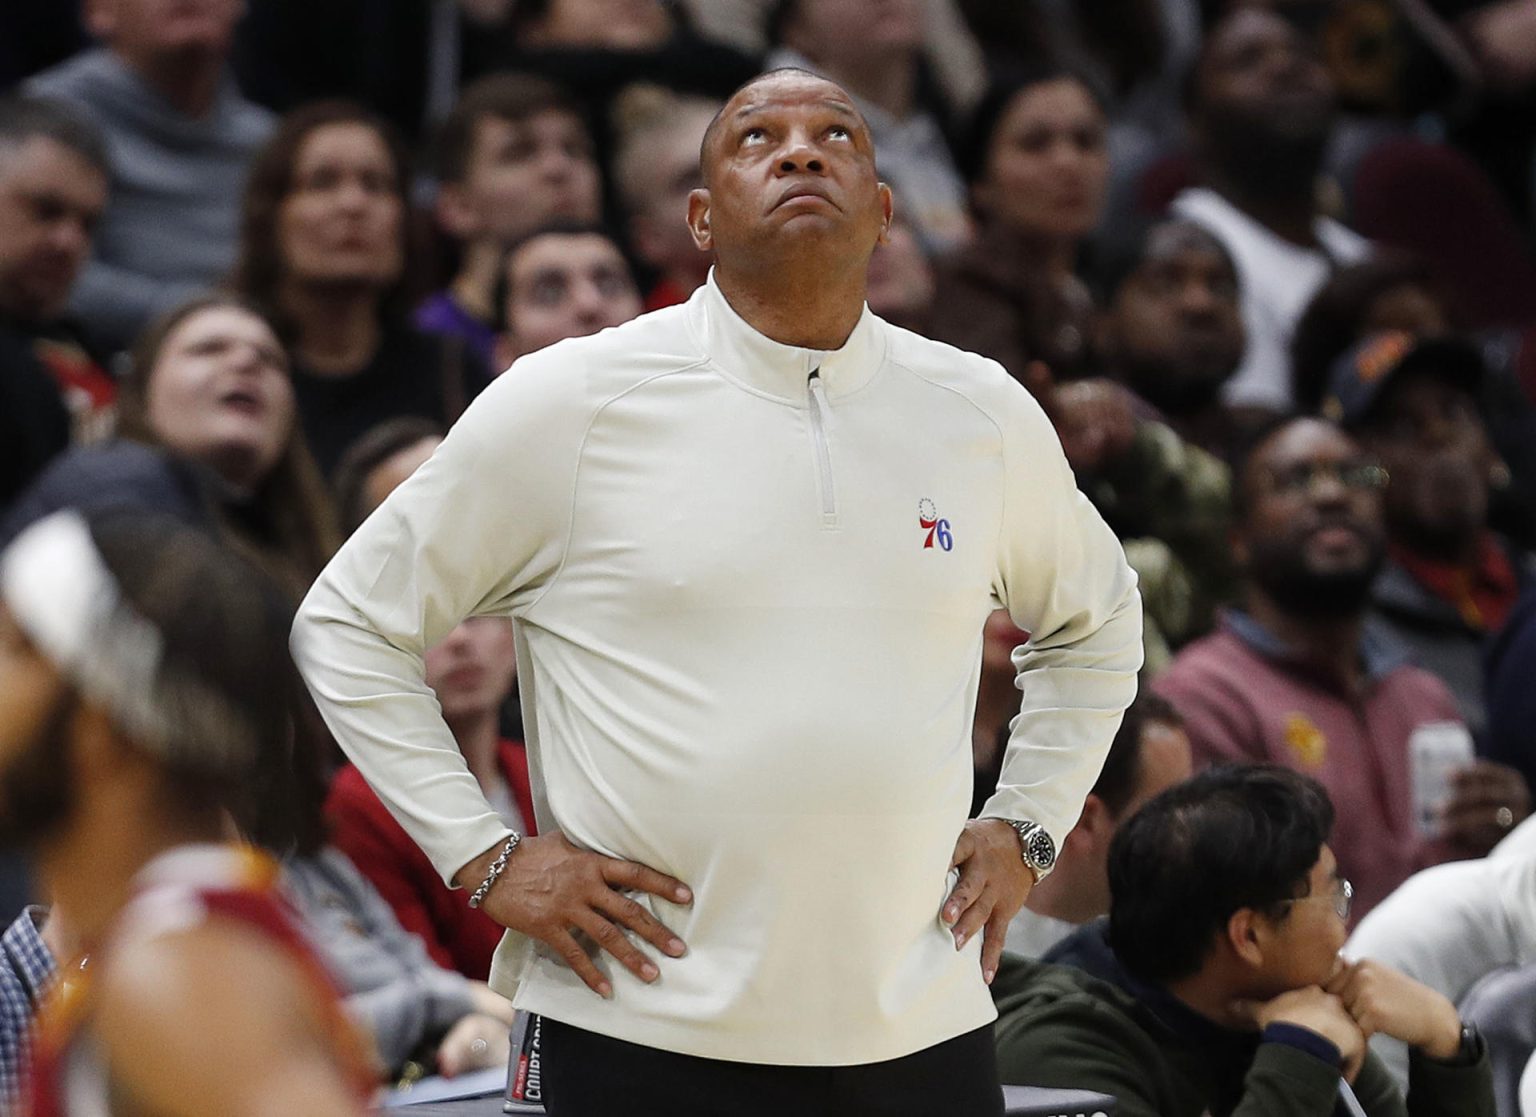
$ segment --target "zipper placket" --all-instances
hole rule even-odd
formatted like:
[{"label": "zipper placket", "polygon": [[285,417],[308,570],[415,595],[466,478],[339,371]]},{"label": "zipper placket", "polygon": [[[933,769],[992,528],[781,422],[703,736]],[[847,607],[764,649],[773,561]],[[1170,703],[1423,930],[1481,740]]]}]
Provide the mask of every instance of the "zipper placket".
[{"label": "zipper placket", "polygon": [[808,377],[808,402],[813,443],[817,463],[821,503],[821,518],[823,528],[837,527],[838,519],[836,497],[827,432],[831,422],[831,413],[827,403],[824,386],[818,368],[812,370]]}]

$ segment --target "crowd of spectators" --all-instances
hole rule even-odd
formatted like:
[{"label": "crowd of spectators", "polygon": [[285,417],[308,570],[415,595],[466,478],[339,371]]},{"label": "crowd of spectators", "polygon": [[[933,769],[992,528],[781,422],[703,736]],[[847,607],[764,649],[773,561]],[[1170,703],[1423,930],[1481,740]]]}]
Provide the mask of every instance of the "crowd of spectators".
[{"label": "crowd of spectators", "polygon": [[[1183,982],[1240,994],[1230,922],[1351,881],[1323,953],[1379,957],[1436,992],[1401,996],[1436,1012],[1500,968],[1536,966],[1536,842],[1504,841],[1531,812],[1536,760],[1536,20],[1524,0],[1016,0],[436,0],[418,5],[218,0],[10,0],[0,12],[0,543],[57,508],[156,510],[215,533],[300,597],[339,544],[431,451],[480,390],[524,355],[688,299],[710,274],[684,223],[705,129],[726,94],[763,68],[799,66],[840,82],[868,119],[897,215],[870,268],[868,303],[887,320],[994,359],[1041,402],[1083,490],[1126,546],[1147,613],[1144,687],[1050,879],[1015,920],[1013,965],[1049,951],[1100,982],[1026,967],[999,983],[1005,1070],[1052,1065],[1051,1037],[1026,1023],[1099,998],[1132,1022]],[[311,816],[313,838],[284,849],[291,889],[394,1073],[435,1045],[449,1071],[503,1052],[509,1010],[484,985],[499,928],[449,890],[306,710],[321,786],[285,812]],[[426,654],[428,676],[471,771],[509,827],[536,827],[518,721],[512,622],[476,619]],[[1172,815],[1232,828],[1199,799],[1253,793],[1271,813],[1239,830],[1274,846],[1197,927],[1147,891],[1143,862]],[[973,745],[978,805],[987,798],[1018,701],[1008,652],[1025,638],[1000,611],[985,625]],[[1381,1027],[1385,1055],[1401,1087],[1445,1037]],[[1182,800],[1156,796],[1208,768],[1236,764],[1270,774],[1202,784]],[[1178,960],[1124,952],[1129,937],[1186,936]],[[1271,1073],[1319,1051],[1282,1030]],[[1330,1016],[1330,1057],[1361,1060],[1351,1032]],[[1322,966],[1301,985],[1343,1001],[1342,980]],[[1254,1018],[1269,1028],[1328,1016],[1315,1006]],[[7,869],[0,913],[9,921],[28,897]],[[1155,798],[1164,812],[1124,838],[1139,808]],[[1176,1083],[1169,1113],[1205,1086]],[[1156,880],[1205,868],[1167,862]],[[1383,1098],[1391,1075],[1362,1077]]]}]

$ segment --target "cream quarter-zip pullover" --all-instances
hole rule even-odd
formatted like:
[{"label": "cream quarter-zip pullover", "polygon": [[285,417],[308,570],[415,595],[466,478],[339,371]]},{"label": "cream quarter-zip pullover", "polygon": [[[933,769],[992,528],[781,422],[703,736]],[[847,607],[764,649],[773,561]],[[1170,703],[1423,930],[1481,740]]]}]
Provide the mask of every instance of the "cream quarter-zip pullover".
[{"label": "cream quarter-zip pullover", "polygon": [[1133,691],[1140,658],[1140,601],[1119,543],[1076,488],[1052,428],[1033,399],[996,364],[891,326],[866,310],[843,348],[824,353],[781,345],[756,332],[733,311],[712,279],[685,304],[523,357],[473,403],[436,453],[363,525],[322,574],[299,613],[294,649],[336,739],[446,880],[507,833],[463,763],[423,677],[422,653],[467,615],[511,615],[518,623],[519,680],[539,826],[592,851],[645,863],[692,886],[692,905],[636,897],[690,945],[680,960],[654,954],[662,976],[649,986],[601,954],[615,993],[598,998],[544,945],[510,932],[498,952],[491,982],[522,1007],[622,1040],[705,1057],[775,1064],[838,1065],[898,1058],[986,1024],[995,1014],[978,965],[979,935],[958,952],[939,915],[972,789],[971,739],[985,616],[1001,602],[1032,639],[1015,653],[1023,699],[989,815],[1039,821],[1059,842],[1072,827]]}]

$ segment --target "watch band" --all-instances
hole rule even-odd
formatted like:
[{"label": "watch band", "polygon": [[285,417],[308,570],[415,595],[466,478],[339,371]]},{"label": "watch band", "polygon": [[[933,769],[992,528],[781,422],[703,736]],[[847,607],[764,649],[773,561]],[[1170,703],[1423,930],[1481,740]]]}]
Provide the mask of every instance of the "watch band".
[{"label": "watch band", "polygon": [[1019,836],[1022,859],[1034,876],[1037,884],[1054,869],[1056,861],[1056,849],[1054,841],[1041,825],[1032,821],[1003,819]]}]

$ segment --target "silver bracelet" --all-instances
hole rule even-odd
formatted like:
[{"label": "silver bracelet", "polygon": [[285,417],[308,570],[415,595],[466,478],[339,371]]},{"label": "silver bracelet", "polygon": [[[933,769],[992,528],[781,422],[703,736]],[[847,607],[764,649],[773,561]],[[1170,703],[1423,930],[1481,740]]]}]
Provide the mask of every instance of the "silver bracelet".
[{"label": "silver bracelet", "polygon": [[504,870],[509,856],[519,846],[523,836],[516,832],[512,832],[498,856],[491,864],[483,881],[469,899],[469,906],[473,909],[478,909],[487,897],[491,889]]}]

